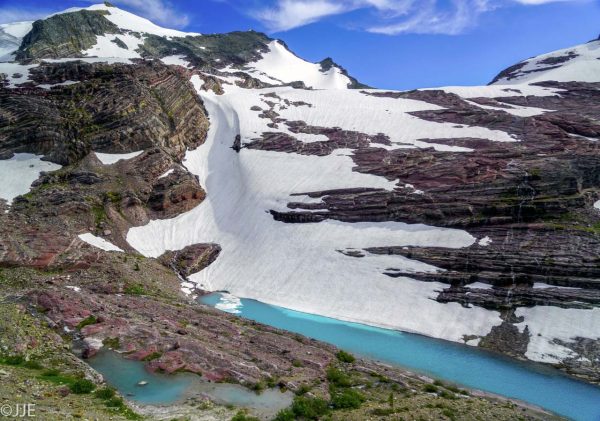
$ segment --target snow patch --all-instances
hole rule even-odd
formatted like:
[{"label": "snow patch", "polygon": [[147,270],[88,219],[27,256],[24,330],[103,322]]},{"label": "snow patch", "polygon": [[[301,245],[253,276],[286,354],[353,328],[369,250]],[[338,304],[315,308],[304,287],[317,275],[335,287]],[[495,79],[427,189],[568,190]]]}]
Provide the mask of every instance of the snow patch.
[{"label": "snow patch", "polygon": [[[108,34],[106,35],[97,36],[97,41],[95,45],[89,49],[82,52],[85,55],[91,57],[102,57],[125,58],[129,59],[134,58],[141,58],[141,55],[136,51],[143,43],[143,39],[137,37],[129,34]],[[123,48],[117,44],[117,40],[123,42],[128,48]]]},{"label": "snow patch", "polygon": [[5,160],[0,160],[0,198],[5,200],[10,204],[14,198],[30,191],[31,184],[39,178],[40,174],[44,171],[48,172],[58,170],[61,166],[50,162],[40,160],[44,156],[25,153],[14,154],[12,158]]},{"label": "snow patch", "polygon": [[38,88],[49,90],[55,87],[68,86],[79,83],[78,81],[64,81],[64,82],[53,84],[42,84],[38,85],[37,84]]},{"label": "snow patch", "polygon": [[165,172],[165,173],[158,177],[159,179],[164,178],[168,176],[174,172],[174,169],[170,169]]},{"label": "snow patch", "polygon": [[494,241],[488,236],[486,236],[479,240],[478,244],[481,246],[488,246]]},{"label": "snow patch", "polygon": [[526,325],[531,335],[526,354],[526,358],[536,361],[550,363],[559,363],[566,358],[576,357],[575,353],[568,348],[554,342],[555,338],[564,342],[571,342],[578,337],[600,340],[600,308],[594,308],[589,310],[581,309],[567,309],[549,306],[537,306],[532,308],[519,307],[515,313],[516,317],[524,317],[524,321],[516,325],[522,333]]},{"label": "snow patch", "polygon": [[111,165],[116,163],[119,161],[132,159],[142,154],[145,151],[138,151],[136,152],[120,154],[113,154],[94,152],[97,158],[101,161],[103,165]]},{"label": "snow patch", "polygon": [[106,240],[102,238],[95,236],[90,233],[86,233],[78,236],[81,240],[88,244],[105,251],[109,251],[124,252],[121,248],[118,247]]},{"label": "snow patch", "polygon": [[18,63],[12,63],[4,62],[0,64],[0,74],[4,74],[8,83],[8,88],[14,88],[21,84],[25,83],[30,81],[30,69],[38,66],[37,64],[29,65],[22,65]]},{"label": "snow patch", "polygon": [[177,65],[186,68],[191,68],[192,66],[190,62],[186,60],[184,55],[170,55],[172,56],[167,56],[160,59],[164,64],[169,65]]}]

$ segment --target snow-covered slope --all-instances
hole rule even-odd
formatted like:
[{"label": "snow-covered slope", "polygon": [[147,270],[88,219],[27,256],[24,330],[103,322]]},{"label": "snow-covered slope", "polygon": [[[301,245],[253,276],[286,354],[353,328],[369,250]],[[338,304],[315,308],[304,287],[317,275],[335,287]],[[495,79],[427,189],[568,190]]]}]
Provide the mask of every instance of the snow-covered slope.
[{"label": "snow-covered slope", "polygon": [[[197,242],[216,242],[223,247],[222,253],[215,263],[191,278],[201,287],[211,290],[227,290],[238,296],[248,297],[302,311],[417,332],[454,341],[462,341],[463,335],[482,336],[501,321],[497,313],[481,309],[466,309],[457,304],[439,304],[431,299],[442,284],[423,283],[406,278],[393,279],[381,273],[391,267],[412,271],[423,270],[434,272],[436,268],[403,258],[371,255],[358,259],[339,252],[348,249],[360,249],[386,244],[458,247],[469,246],[477,240],[464,231],[398,223],[345,223],[329,221],[318,224],[287,224],[275,221],[267,211],[271,209],[283,209],[292,194],[322,190],[361,187],[393,189],[395,184],[383,178],[352,172],[351,151],[339,150],[325,158],[264,151],[246,151],[238,155],[230,149],[230,141],[240,132],[243,139],[251,139],[256,132],[266,129],[267,120],[262,119],[249,107],[262,104],[261,95],[274,93],[285,101],[303,99],[317,107],[311,118],[303,110],[313,110],[305,106],[292,106],[288,112],[312,122],[317,118],[340,117],[351,107],[355,110],[354,118],[346,115],[348,125],[363,108],[359,104],[365,101],[375,115],[391,105],[355,91],[301,91],[288,88],[260,91],[230,87],[225,95],[201,94],[211,118],[211,129],[206,144],[187,155],[185,163],[206,188],[209,199],[190,212],[171,220],[152,221],[149,225],[131,229],[126,240],[145,255],[157,257],[168,250],[177,250]],[[428,104],[407,100],[399,109],[410,110],[432,108]],[[323,101],[327,101],[329,112],[323,108]],[[344,111],[331,112],[344,105]]]},{"label": "snow-covered slope", "polygon": [[600,82],[600,39],[588,43],[538,56],[524,61],[505,70],[494,79],[495,84],[513,84],[532,83],[544,81],[568,82],[572,81],[587,82]]},{"label": "snow-covered slope", "polygon": [[14,54],[21,44],[23,38],[27,33],[31,31],[33,22],[27,21],[29,22],[21,22],[5,24],[0,24],[0,61],[10,61],[14,59]]},{"label": "snow-covered slope", "polygon": [[319,64],[311,63],[304,60],[295,55],[290,51],[279,41],[273,41],[268,46],[270,51],[264,55],[259,61],[247,64],[248,73],[260,80],[275,85],[300,81],[304,82],[307,87],[311,87],[317,89],[343,89],[347,88],[351,81],[347,76],[343,74],[339,68],[334,67],[324,72]]}]

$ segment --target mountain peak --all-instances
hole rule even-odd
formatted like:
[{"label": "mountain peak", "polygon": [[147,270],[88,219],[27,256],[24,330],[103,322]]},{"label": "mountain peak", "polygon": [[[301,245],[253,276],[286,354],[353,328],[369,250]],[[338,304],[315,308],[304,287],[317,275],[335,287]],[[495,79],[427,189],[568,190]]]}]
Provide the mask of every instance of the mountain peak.
[{"label": "mountain peak", "polygon": [[532,83],[544,81],[569,82],[573,81],[586,82],[600,82],[600,38],[587,43],[537,56],[523,61],[509,67],[501,72],[493,79],[492,84]]},{"label": "mountain peak", "polygon": [[172,62],[171,57],[182,59],[192,67],[215,73],[245,73],[265,86],[288,84],[310,88],[362,88],[367,87],[350,76],[348,72],[329,58],[319,63],[310,63],[295,55],[283,41],[275,41],[263,33],[252,31],[205,35],[160,27],[150,21],[105,2],[84,8],[73,8],[18,27],[12,24],[0,26],[0,61],[11,61],[15,59],[23,64],[35,63],[44,60],[104,59],[128,63],[136,59],[166,59]]}]

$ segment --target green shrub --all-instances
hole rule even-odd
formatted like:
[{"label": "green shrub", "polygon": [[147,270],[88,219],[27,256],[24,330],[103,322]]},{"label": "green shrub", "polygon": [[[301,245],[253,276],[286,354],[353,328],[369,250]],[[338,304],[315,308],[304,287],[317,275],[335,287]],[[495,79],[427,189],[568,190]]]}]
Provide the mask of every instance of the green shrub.
[{"label": "green shrub", "polygon": [[37,361],[35,360],[27,360],[29,361],[25,361],[22,365],[27,368],[32,369],[39,370],[43,368],[41,364]]},{"label": "green shrub", "polygon": [[331,405],[336,409],[358,409],[366,399],[361,393],[356,390],[352,389],[344,389],[344,390],[337,392],[332,393]]},{"label": "green shrub", "polygon": [[92,381],[85,379],[78,379],[69,384],[69,389],[75,394],[86,394],[90,393],[94,390],[96,386]]},{"label": "green shrub", "polygon": [[97,398],[104,400],[109,400],[115,397],[116,393],[116,392],[113,388],[107,387],[103,387],[103,388],[96,390],[94,394]]},{"label": "green shrub", "polygon": [[453,393],[443,390],[439,395],[439,396],[445,399],[454,400],[458,399],[457,398]]},{"label": "green shrub", "polygon": [[295,421],[296,417],[294,413],[291,409],[284,409],[279,412],[276,416],[273,421]]},{"label": "green shrub", "polygon": [[355,357],[351,354],[342,350],[340,350],[336,355],[337,359],[341,362],[346,363],[351,363],[355,362]]},{"label": "green shrub", "polygon": [[327,378],[330,383],[338,387],[350,387],[352,384],[351,378],[347,374],[340,370],[334,367],[327,368]]},{"label": "green shrub", "polygon": [[327,401],[321,398],[312,398],[304,396],[300,396],[295,398],[291,409],[296,417],[302,417],[309,420],[316,420],[329,412],[329,406]]},{"label": "green shrub", "polygon": [[3,362],[8,365],[17,366],[21,365],[25,362],[25,358],[21,355],[11,355],[13,356],[8,356],[4,358],[3,357]]},{"label": "green shrub", "polygon": [[105,405],[110,408],[117,408],[121,409],[126,407],[124,402],[122,398],[118,397],[114,397],[107,400],[106,399]]},{"label": "green shrub", "polygon": [[311,390],[311,387],[307,384],[301,384],[295,393],[299,396],[305,395],[307,393]]},{"label": "green shrub", "polygon": [[438,392],[438,388],[435,385],[431,384],[425,384],[423,388],[424,391],[430,393],[436,393]]},{"label": "green shrub", "polygon": [[266,388],[266,383],[262,380],[261,380],[256,383],[252,385],[252,390],[259,394],[263,392]]}]

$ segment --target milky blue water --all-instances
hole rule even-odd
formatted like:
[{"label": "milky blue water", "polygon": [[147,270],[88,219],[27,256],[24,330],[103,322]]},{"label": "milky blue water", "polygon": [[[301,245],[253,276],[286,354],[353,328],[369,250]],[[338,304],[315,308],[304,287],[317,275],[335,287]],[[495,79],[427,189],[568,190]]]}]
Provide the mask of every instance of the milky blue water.
[{"label": "milky blue water", "polygon": [[[579,421],[600,421],[600,388],[571,379],[555,369],[531,363],[523,363],[472,347],[413,334],[372,327],[304,313],[269,305],[253,300],[242,299],[239,316],[327,342],[352,353],[393,364],[462,385],[522,400]],[[212,294],[199,298],[202,303],[213,306],[221,301],[221,294]]]},{"label": "milky blue water", "polygon": [[[167,405],[175,403],[183,399],[188,395],[204,396],[217,403],[247,408],[257,411],[262,414],[274,416],[278,411],[291,405],[294,396],[290,392],[284,393],[277,389],[271,389],[258,394],[239,385],[223,383],[212,383],[201,379],[199,375],[188,373],[179,373],[172,375],[148,372],[145,368],[144,363],[124,358],[116,352],[103,351],[87,361],[91,366],[103,375],[106,382],[117,390],[128,399],[144,404],[159,405]],[[146,381],[147,385],[141,386],[137,384],[141,381]]]}]

